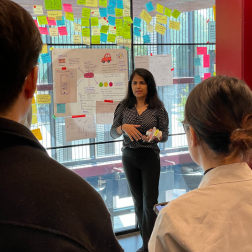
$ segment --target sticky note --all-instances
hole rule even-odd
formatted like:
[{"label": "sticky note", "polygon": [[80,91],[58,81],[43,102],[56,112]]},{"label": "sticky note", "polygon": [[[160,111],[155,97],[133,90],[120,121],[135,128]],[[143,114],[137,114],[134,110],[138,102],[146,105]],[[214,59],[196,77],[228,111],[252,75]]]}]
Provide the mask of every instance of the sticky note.
[{"label": "sticky note", "polygon": [[35,98],[34,96],[32,99],[32,104],[35,104],[36,103]]},{"label": "sticky note", "polygon": [[129,39],[130,41],[131,37],[131,32],[129,31],[123,31],[123,38],[125,39]]},{"label": "sticky note", "polygon": [[51,95],[49,94],[39,94],[41,95],[37,95],[36,99],[37,97],[37,104],[47,104],[51,103]]},{"label": "sticky note", "polygon": [[108,16],[108,19],[109,25],[115,26],[115,24],[116,18],[112,16]]},{"label": "sticky note", "polygon": [[172,11],[172,10],[166,7],[165,6],[164,14],[169,17],[171,17]]},{"label": "sticky note", "polygon": [[123,43],[124,39],[121,37],[116,37],[116,41],[117,45],[123,45]]},{"label": "sticky note", "polygon": [[144,35],[143,37],[144,43],[150,43],[150,36],[148,35]]},{"label": "sticky note", "polygon": [[49,35],[48,30],[46,27],[40,27],[38,28],[40,32],[40,33],[45,35]]},{"label": "sticky note", "polygon": [[77,23],[74,23],[74,31],[81,33],[81,25]]},{"label": "sticky note", "polygon": [[90,28],[82,28],[82,36],[85,37],[90,37]]},{"label": "sticky note", "polygon": [[37,20],[34,20],[35,23],[38,28],[38,24]]},{"label": "sticky note", "polygon": [[81,26],[88,26],[89,28],[90,25],[89,18],[81,18]]},{"label": "sticky note", "polygon": [[131,18],[132,17],[124,17],[123,19],[126,24],[132,24],[133,22]]},{"label": "sticky note", "polygon": [[109,6],[116,7],[116,0],[109,0]]},{"label": "sticky note", "polygon": [[140,36],[138,37],[142,36],[140,34],[140,29],[138,27],[134,27],[133,32],[133,34],[136,36]]},{"label": "sticky note", "polygon": [[56,121],[57,117],[53,115],[52,115],[52,119],[53,117]]},{"label": "sticky note", "polygon": [[109,26],[103,25],[100,30],[101,33],[105,33],[106,34],[108,32]]},{"label": "sticky note", "polygon": [[130,17],[131,16],[130,9],[128,8],[124,8],[123,11],[123,16],[126,17]]},{"label": "sticky note", "polygon": [[51,61],[51,58],[49,53],[45,53],[47,54],[42,54],[41,57],[43,64],[48,63],[52,62]]},{"label": "sticky note", "polygon": [[56,20],[57,26],[65,26],[65,20],[63,15],[61,20]]},{"label": "sticky note", "polygon": [[107,41],[113,43],[115,43],[116,35],[114,34],[108,34]]},{"label": "sticky note", "polygon": [[48,24],[46,16],[38,16],[37,18],[39,25],[47,25]]},{"label": "sticky note", "polygon": [[72,7],[72,5],[70,4],[63,4],[64,11],[67,12],[73,12]]},{"label": "sticky note", "polygon": [[213,76],[216,76],[216,72],[213,72]]},{"label": "sticky note", "polygon": [[40,129],[38,128],[39,129],[35,129],[31,130],[31,131],[38,140],[42,140],[42,137]]},{"label": "sticky note", "polygon": [[59,35],[63,36],[64,35],[68,35],[67,28],[64,26],[60,27],[58,27],[58,29]]},{"label": "sticky note", "polygon": [[107,17],[107,9],[105,8],[100,8],[99,10],[101,18],[102,17]]},{"label": "sticky note", "polygon": [[82,8],[82,17],[85,17],[90,18],[91,12],[92,11],[88,8]]},{"label": "sticky note", "polygon": [[50,47],[50,51],[52,51],[54,48],[55,47]]},{"label": "sticky note", "polygon": [[55,17],[47,17],[47,21],[49,26],[56,26],[57,24],[56,25],[56,21]]},{"label": "sticky note", "polygon": [[99,0],[99,5],[105,7],[107,7],[107,0]]},{"label": "sticky note", "polygon": [[[62,17],[62,11],[47,11],[47,16],[50,17]],[[62,20],[60,19],[62,18],[58,19],[56,20]]]},{"label": "sticky note", "polygon": [[72,21],[74,21],[74,14],[69,12],[66,12],[65,15],[66,15],[66,19]]},{"label": "sticky note", "polygon": [[163,35],[165,34],[166,29],[167,28],[163,26],[157,23],[156,23],[155,27],[155,31]]},{"label": "sticky note", "polygon": [[[123,36],[124,35],[124,31],[123,28],[116,28],[116,36]],[[114,34],[114,33],[113,32],[113,34]]]},{"label": "sticky note", "polygon": [[92,45],[93,44],[100,44],[100,35],[93,35],[91,38]]},{"label": "sticky note", "polygon": [[86,6],[94,7],[98,7],[98,1],[96,0],[86,0]]},{"label": "sticky note", "polygon": [[170,20],[169,23],[169,28],[171,29],[180,30],[180,22],[178,22]]},{"label": "sticky note", "polygon": [[201,82],[201,78],[200,75],[195,75],[194,78],[194,82],[195,84],[199,84]]},{"label": "sticky note", "polygon": [[156,9],[157,11],[158,12],[163,14],[164,8],[164,6],[157,3]]},{"label": "sticky note", "polygon": [[214,4],[213,8],[214,20],[215,22],[216,20],[216,6]]},{"label": "sticky note", "polygon": [[116,19],[115,24],[116,24],[116,28],[122,28],[123,26],[123,20],[121,19]]},{"label": "sticky note", "polygon": [[37,119],[37,115],[32,115],[32,120],[31,124],[37,124],[38,123]]},{"label": "sticky note", "polygon": [[136,17],[134,17],[133,25],[140,28],[141,24],[141,19],[140,19]]},{"label": "sticky note", "polygon": [[194,58],[194,66],[201,66],[201,63],[200,58]]},{"label": "sticky note", "polygon": [[148,2],[147,4],[146,2],[146,7],[148,12],[150,12],[154,10],[154,8],[152,2]]},{"label": "sticky note", "polygon": [[48,53],[48,51],[47,44],[43,44],[41,52],[42,54],[47,53]]},{"label": "sticky note", "polygon": [[33,104],[31,105],[32,109],[32,114],[37,114],[37,109],[36,104]]},{"label": "sticky note", "polygon": [[121,0],[117,0],[117,8],[121,9],[125,8],[123,6],[123,1]]},{"label": "sticky note", "polygon": [[153,25],[151,25],[147,24],[147,32],[153,33]]},{"label": "sticky note", "polygon": [[[92,8],[91,11],[92,17],[100,17],[100,13],[99,8]],[[104,9],[104,8],[103,7],[103,9]]]},{"label": "sticky note", "polygon": [[66,108],[65,104],[57,104],[57,113],[66,113]]},{"label": "sticky note", "polygon": [[98,27],[92,27],[92,35],[100,35],[100,28]]},{"label": "sticky note", "polygon": [[203,67],[205,68],[209,68],[210,66],[210,55],[203,55]]},{"label": "sticky note", "polygon": [[216,41],[216,28],[215,21],[212,21],[208,22],[208,39],[209,43],[215,43]]},{"label": "sticky note", "polygon": [[104,33],[101,33],[100,36],[100,41],[103,42],[107,42],[107,37],[108,35]]},{"label": "sticky note", "polygon": [[149,12],[147,12],[143,9],[140,15],[141,18],[148,24],[151,22],[152,18],[148,13]]},{"label": "sticky note", "polygon": [[203,55],[207,54],[207,47],[197,47],[197,55]]},{"label": "sticky note", "polygon": [[61,0],[45,0],[45,9],[48,10],[61,10],[62,8]]},{"label": "sticky note", "polygon": [[91,26],[99,26],[99,24],[98,17],[91,17]]},{"label": "sticky note", "polygon": [[90,45],[90,37],[82,37],[83,44]]},{"label": "sticky note", "polygon": [[108,14],[111,15],[115,15],[115,8],[111,6],[108,6],[107,9]]},{"label": "sticky note", "polygon": [[211,73],[204,73],[204,80],[211,77]]},{"label": "sticky note", "polygon": [[86,0],[77,0],[77,4],[80,5],[85,5],[86,4]]},{"label": "sticky note", "polygon": [[180,12],[176,9],[174,9],[172,13],[172,17],[176,18],[177,19],[181,13],[182,12]]},{"label": "sticky note", "polygon": [[156,21],[159,23],[163,24],[167,24],[167,16],[156,14]]},{"label": "sticky note", "polygon": [[101,26],[103,25],[107,25],[108,24],[108,20],[103,18],[98,18],[99,22]]},{"label": "sticky note", "polygon": [[116,30],[117,30],[115,26],[109,26],[109,33],[114,34],[116,34]]},{"label": "sticky note", "polygon": [[123,17],[123,10],[121,9],[115,8],[115,13],[116,17]]},{"label": "sticky note", "polygon": [[73,35],[73,43],[76,44],[81,44],[81,35]]},{"label": "sticky note", "polygon": [[42,15],[43,14],[43,10],[42,5],[35,5],[33,6],[34,14],[38,15]]},{"label": "sticky note", "polygon": [[49,28],[50,37],[51,36],[58,36],[58,28]]}]

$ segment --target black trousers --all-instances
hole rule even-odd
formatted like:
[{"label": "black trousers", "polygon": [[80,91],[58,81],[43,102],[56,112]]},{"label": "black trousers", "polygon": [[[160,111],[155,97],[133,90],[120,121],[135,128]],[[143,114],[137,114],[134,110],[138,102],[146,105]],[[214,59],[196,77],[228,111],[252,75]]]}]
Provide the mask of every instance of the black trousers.
[{"label": "black trousers", "polygon": [[135,211],[139,225],[140,232],[143,240],[144,251],[148,251],[148,242],[150,238],[155,222],[156,218],[156,214],[153,210],[153,205],[157,204],[158,196],[158,190],[160,174],[160,160],[158,155],[151,149],[145,148],[133,149],[127,148],[123,150],[122,161],[125,173],[133,199],[134,203]]}]

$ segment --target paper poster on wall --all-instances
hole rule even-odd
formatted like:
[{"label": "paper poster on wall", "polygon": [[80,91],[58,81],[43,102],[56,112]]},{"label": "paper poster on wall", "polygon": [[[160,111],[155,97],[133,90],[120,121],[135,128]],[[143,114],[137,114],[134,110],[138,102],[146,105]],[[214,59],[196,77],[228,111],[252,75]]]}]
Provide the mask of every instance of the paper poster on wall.
[{"label": "paper poster on wall", "polygon": [[114,117],[114,113],[116,108],[119,103],[119,101],[111,101],[106,102],[102,101],[96,101],[96,123],[99,124],[112,124],[113,122]]},{"label": "paper poster on wall", "polygon": [[72,118],[71,117],[65,118],[65,125],[66,137],[66,141],[71,141],[83,139],[94,138],[96,137],[96,130],[95,119],[94,115],[88,115],[84,117]]},{"label": "paper poster on wall", "polygon": [[208,26],[208,42],[211,43],[216,43],[216,28],[215,21],[209,21]]},{"label": "paper poster on wall", "polygon": [[144,68],[150,71],[153,75],[155,79],[157,87],[158,86],[162,86],[171,85],[173,84],[172,71],[171,72],[172,64],[172,59],[170,54],[166,55],[143,56],[136,56],[135,59],[135,68]]}]

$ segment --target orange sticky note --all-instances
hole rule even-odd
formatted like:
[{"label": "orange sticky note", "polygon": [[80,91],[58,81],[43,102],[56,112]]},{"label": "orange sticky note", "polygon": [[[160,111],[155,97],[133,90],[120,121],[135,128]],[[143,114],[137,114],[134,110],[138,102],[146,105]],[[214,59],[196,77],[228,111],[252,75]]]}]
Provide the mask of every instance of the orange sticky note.
[{"label": "orange sticky note", "polygon": [[38,140],[42,140],[42,137],[40,129],[39,128],[37,129],[31,130],[31,131]]},{"label": "orange sticky note", "polygon": [[35,98],[33,96],[32,100],[32,104],[33,104],[37,103],[35,102]]}]

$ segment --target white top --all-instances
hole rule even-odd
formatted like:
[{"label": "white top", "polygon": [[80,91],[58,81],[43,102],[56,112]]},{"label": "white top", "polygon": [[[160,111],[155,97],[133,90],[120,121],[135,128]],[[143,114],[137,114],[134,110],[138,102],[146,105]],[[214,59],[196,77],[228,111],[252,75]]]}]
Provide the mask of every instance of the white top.
[{"label": "white top", "polygon": [[149,244],[149,252],[176,252],[180,251],[207,252],[241,252],[252,252],[252,171],[246,163],[234,163],[236,164],[225,165],[217,167],[207,173],[204,176],[198,188],[187,193],[172,201],[159,212]]}]

